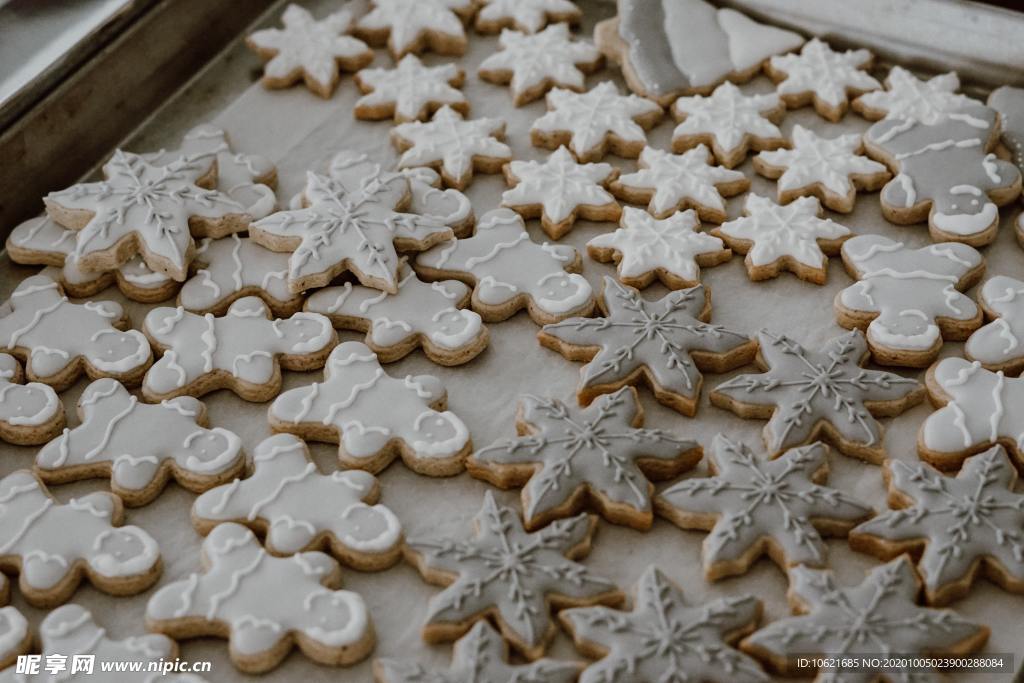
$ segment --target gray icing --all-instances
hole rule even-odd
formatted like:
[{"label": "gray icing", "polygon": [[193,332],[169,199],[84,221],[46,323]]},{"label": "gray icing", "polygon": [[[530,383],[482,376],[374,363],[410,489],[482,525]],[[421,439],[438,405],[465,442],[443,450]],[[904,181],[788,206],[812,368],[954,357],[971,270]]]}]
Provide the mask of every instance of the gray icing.
[{"label": "gray icing", "polygon": [[548,600],[562,598],[584,603],[615,601],[619,592],[612,582],[591,572],[584,566],[570,559],[589,546],[596,519],[585,514],[557,521],[533,533],[526,533],[514,508],[498,506],[489,490],[474,520],[475,534],[468,540],[448,538],[412,538],[407,541],[408,550],[418,556],[418,565],[422,571],[443,573],[451,577],[450,585],[431,600],[428,606],[427,625],[456,625],[483,619],[492,612],[503,635],[519,647],[542,648],[555,629]]},{"label": "gray icing", "polygon": [[30,432],[37,427],[63,419],[63,406],[54,390],[48,385],[32,382],[25,385],[21,383],[23,379],[21,369],[16,358],[6,353],[0,353],[0,424],[6,425],[7,429],[18,432],[24,430]]},{"label": "gray icing", "polygon": [[701,681],[705,683],[761,683],[770,680],[756,661],[729,646],[734,634],[754,625],[760,617],[761,607],[759,600],[749,595],[729,596],[695,606],[687,605],[680,589],[652,565],[642,575],[637,586],[633,609],[627,612],[601,606],[569,609],[561,612],[560,617],[571,629],[576,642],[607,651],[606,655],[586,668],[580,679],[580,683],[633,683],[637,681],[666,682]]},{"label": "gray icing", "polygon": [[381,683],[572,683],[577,680],[580,668],[577,663],[544,658],[527,664],[511,664],[507,662],[507,647],[500,635],[487,621],[477,621],[467,634],[454,643],[451,665],[446,671],[429,669],[422,664],[389,658],[376,660],[374,667],[377,678]]},{"label": "gray icing", "polygon": [[[840,587],[831,571],[798,566],[790,570],[790,596],[806,609],[807,614],[780,619],[757,631],[743,641],[743,649],[761,656],[786,659],[793,666],[797,657],[820,654],[832,658],[841,658],[845,655],[866,655],[910,657],[961,653],[963,643],[976,644],[984,629],[949,610],[920,607],[915,602],[919,589],[918,579],[907,557],[902,556],[886,564],[872,568],[860,585]],[[939,681],[937,671],[896,668],[885,662],[884,668],[863,668],[854,672],[819,669],[818,681],[834,683],[872,683],[882,678],[893,683],[921,683]]]},{"label": "gray icing", "polygon": [[887,372],[866,369],[860,366],[867,360],[867,344],[863,334],[856,329],[827,341],[819,351],[808,350],[790,338],[763,330],[758,333],[760,356],[768,370],[764,373],[740,375],[717,386],[713,393],[741,404],[774,407],[772,415],[764,429],[764,438],[769,454],[774,457],[788,448],[806,443],[820,433],[828,438],[838,437],[837,447],[845,444],[875,452],[882,451],[882,430],[865,403],[880,404],[898,402],[921,390],[918,381]]},{"label": "gray icing", "polygon": [[452,228],[456,233],[473,223],[474,217],[473,210],[468,198],[460,191],[452,188],[440,189],[441,177],[435,170],[425,167],[414,167],[396,171],[408,180],[410,187],[410,201],[408,212],[435,219]]},{"label": "gray icing", "polygon": [[876,537],[894,543],[918,543],[924,546],[917,566],[930,595],[949,584],[973,578],[977,561],[997,572],[1006,572],[1014,582],[1024,581],[1024,494],[1013,492],[1018,473],[1002,446],[995,446],[982,453],[968,458],[955,478],[946,476],[925,463],[908,464],[894,460],[888,463],[890,489],[912,499],[912,504],[905,508],[888,511],[858,526],[852,533]]},{"label": "gray icing", "polygon": [[998,221],[998,206],[988,198],[989,193],[1019,185],[1021,173],[1013,164],[997,158],[991,151],[998,128],[998,115],[995,110],[979,104],[965,107],[929,125],[910,119],[887,119],[874,124],[865,134],[865,142],[872,153],[885,155],[898,170],[897,175],[881,189],[882,204],[898,209],[913,207],[928,201],[932,202],[929,218],[930,227],[955,236],[967,237],[987,230]]},{"label": "gray icing", "polygon": [[[28,621],[25,617],[15,606],[0,607],[0,664],[9,664],[15,661],[17,656],[31,651],[32,643],[31,639],[32,635]],[[8,595],[9,587],[6,576],[0,574],[0,595]],[[0,671],[0,682],[11,675]]]},{"label": "gray icing", "polygon": [[[679,438],[664,430],[639,428],[636,421],[640,410],[633,388],[624,387],[614,393],[601,396],[587,408],[573,409],[558,400],[528,395],[521,400],[516,423],[523,436],[499,441],[478,451],[472,456],[471,465],[501,469],[508,466],[526,466],[534,469],[522,493],[525,522],[528,528],[535,528],[547,518],[566,515],[565,507],[584,492],[599,499],[597,506],[610,521],[628,524],[631,517],[643,515],[647,527],[652,517],[651,495],[653,486],[645,474],[646,470],[682,469],[694,463],[691,454],[700,447],[696,442]],[[625,516],[613,508],[630,508]]]},{"label": "gray icing", "polygon": [[867,337],[873,346],[897,350],[926,351],[941,343],[941,331],[936,322],[937,317],[959,321],[970,321],[978,315],[978,307],[972,299],[959,291],[961,281],[983,265],[982,255],[971,246],[955,243],[937,244],[918,249],[907,248],[904,244],[879,235],[861,235],[846,241],[841,251],[844,262],[857,278],[857,282],[839,292],[835,300],[842,307],[853,311],[879,314],[868,324]]},{"label": "gray icing", "polygon": [[619,35],[627,44],[630,64],[647,91],[660,98],[674,92],[707,88],[725,79],[733,73],[755,69],[765,58],[794,49],[803,44],[803,38],[794,32],[760,24],[733,10],[716,8],[702,0],[618,0]]},{"label": "gray icing", "polygon": [[828,470],[828,449],[821,443],[790,449],[774,460],[757,456],[744,444],[718,433],[713,441],[708,455],[712,477],[686,479],[663,491],[658,497],[658,510],[674,521],[680,517],[697,516],[700,520],[683,528],[711,529],[703,545],[703,564],[707,573],[717,570],[722,564],[744,561],[752,551],[760,554],[768,550],[763,543],[766,539],[781,551],[785,568],[796,565],[825,566],[827,548],[815,524],[821,523],[853,525],[871,516],[872,509],[838,490],[822,485]]},{"label": "gray icing", "polygon": [[1024,172],[1024,89],[1008,86],[1003,86],[991,92],[987,102],[988,106],[999,112],[1002,134],[1002,141],[1012,154],[1013,162]]},{"label": "gray icing", "polygon": [[700,370],[690,355],[691,351],[725,354],[751,343],[746,335],[700,320],[708,308],[706,292],[702,286],[673,291],[658,301],[647,301],[633,288],[619,283],[613,278],[605,276],[603,300],[606,318],[575,318],[544,326],[543,333],[573,347],[595,347],[599,349],[591,361],[581,369],[580,389],[593,389],[626,381],[634,383],[641,377],[654,387],[690,399],[698,398],[702,382]]},{"label": "gray icing", "polygon": [[996,318],[976,331],[966,341],[964,349],[965,356],[972,360],[978,360],[989,369],[996,369],[1015,365],[1024,361],[1024,281],[1002,275],[990,278],[981,289],[979,298],[988,314]]}]

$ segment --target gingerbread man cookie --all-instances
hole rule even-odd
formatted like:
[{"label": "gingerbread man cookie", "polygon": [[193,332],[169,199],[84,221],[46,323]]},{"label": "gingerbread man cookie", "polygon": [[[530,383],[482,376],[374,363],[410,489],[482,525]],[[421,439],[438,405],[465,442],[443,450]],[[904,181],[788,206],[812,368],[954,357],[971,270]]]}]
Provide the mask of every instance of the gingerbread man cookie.
[{"label": "gingerbread man cookie", "polygon": [[[991,92],[987,101],[988,106],[998,111],[1002,132],[1001,138],[1005,149],[1009,152],[1010,158],[1020,171],[1024,174],[1024,89],[1008,86],[1003,86]],[[1024,244],[1024,212],[1017,216],[1015,226],[1019,243]]]},{"label": "gingerbread man cookie", "polygon": [[421,346],[428,358],[441,365],[459,365],[470,361],[482,352],[488,344],[489,334],[478,313],[464,308],[469,304],[471,289],[462,282],[451,280],[428,283],[419,280],[406,263],[400,267],[400,278],[397,294],[390,294],[347,282],[340,286],[322,289],[310,296],[305,305],[305,310],[327,316],[336,328],[366,331],[365,343],[383,363],[394,362],[406,356]]},{"label": "gingerbread man cookie", "polygon": [[[0,681],[4,680],[5,674],[4,670],[14,665],[20,655],[27,654],[31,651],[34,639],[27,620],[17,608],[10,605],[0,608]],[[5,603],[9,598],[9,586],[5,575],[0,575],[0,603]]]},{"label": "gingerbread man cookie", "polygon": [[570,0],[481,0],[474,24],[476,31],[482,33],[497,33],[504,28],[512,27],[523,33],[535,33],[541,30],[546,24],[562,22],[569,24],[576,24],[582,19],[582,11]]},{"label": "gingerbread man cookie", "polygon": [[846,269],[859,281],[836,294],[834,306],[839,324],[845,327],[865,329],[873,357],[880,364],[916,367],[925,367],[937,357],[944,340],[963,340],[982,324],[982,313],[974,301],[961,292],[977,284],[984,272],[985,264],[980,253],[972,247],[961,244],[941,244],[911,250],[902,243],[877,235],[862,235],[844,242],[841,252]]},{"label": "gingerbread man cookie", "polygon": [[467,44],[463,22],[472,16],[476,8],[474,0],[372,0],[371,11],[358,20],[355,32],[372,45],[381,46],[386,44],[393,58],[398,59],[409,53],[420,53],[428,50],[444,55],[463,55]]},{"label": "gingerbread man cookie", "polygon": [[976,100],[956,92],[960,87],[959,76],[954,72],[939,74],[927,80],[920,80],[911,72],[897,65],[892,67],[886,79],[886,90],[877,90],[863,94],[852,102],[852,108],[868,120],[895,119],[910,119],[929,125],[936,123],[950,113],[978,104]]},{"label": "gingerbread man cookie", "polygon": [[47,442],[59,434],[64,427],[65,419],[63,406],[53,388],[44,384],[33,382],[23,385],[23,372],[16,358],[6,353],[0,353],[0,440],[17,445],[34,445]]},{"label": "gingerbread man cookie", "polygon": [[805,43],[799,54],[773,56],[766,65],[766,72],[777,84],[777,91],[788,109],[795,109],[811,104],[819,115],[833,122],[840,121],[849,106],[849,99],[867,92],[881,89],[881,84],[867,72],[873,64],[873,55],[866,49],[849,50],[844,52],[836,52],[826,43],[816,37]]},{"label": "gingerbread man cookie", "polygon": [[399,170],[398,174],[406,178],[410,187],[410,203],[408,209],[411,213],[435,219],[444,225],[450,227],[456,237],[465,237],[470,233],[475,222],[475,216],[469,199],[459,190],[451,188],[441,189],[442,183],[441,175],[432,168],[422,167],[411,167]]},{"label": "gingerbread man cookie", "polygon": [[1002,370],[1011,374],[1019,374],[1024,367],[1024,304],[1024,281],[1001,275],[989,279],[981,289],[979,296],[980,305],[986,316],[991,321],[971,334],[964,346],[964,355],[970,360],[979,360],[988,370]]},{"label": "gingerbread man cookie", "polygon": [[243,673],[262,673],[277,667],[289,653],[293,644],[313,661],[330,666],[349,666],[368,656],[376,640],[363,598],[352,591],[340,590],[340,567],[332,557],[320,552],[304,552],[285,558],[271,556],[261,547],[253,532],[241,525],[228,523],[217,526],[203,542],[203,573],[165,585],[150,598],[146,610],[146,629],[178,639],[211,636],[229,639],[231,660]]},{"label": "gingerbread man cookie", "polygon": [[388,376],[371,350],[361,342],[346,342],[335,347],[327,361],[323,382],[289,390],[279,395],[269,407],[269,420],[273,431],[292,433],[307,439],[339,443],[339,459],[346,467],[362,469],[374,473],[384,470],[398,455],[412,471],[431,476],[448,476],[462,472],[465,456],[473,449],[465,423],[446,409],[446,392],[438,379],[429,375],[407,376],[401,380]]},{"label": "gingerbread man cookie", "polygon": [[854,330],[829,340],[817,351],[808,350],[790,338],[763,330],[758,333],[759,351],[757,359],[765,373],[739,375],[717,386],[710,395],[712,404],[733,411],[741,417],[769,419],[762,433],[770,457],[777,457],[789,448],[807,444],[822,436],[845,454],[880,464],[885,458],[883,431],[874,416],[895,416],[923,400],[924,389],[917,381],[888,372],[862,368],[868,357],[868,344],[860,330]]},{"label": "gingerbread man cookie", "polygon": [[114,379],[101,379],[89,384],[78,401],[79,426],[67,430],[41,449],[36,457],[35,470],[48,483],[63,483],[91,478],[110,478],[112,490],[130,506],[141,506],[153,500],[162,490],[170,478],[191,491],[200,492],[235,478],[245,466],[239,437],[224,428],[207,428],[205,405],[193,397],[182,397],[152,405],[142,403]]},{"label": "gingerbread man cookie", "polygon": [[428,642],[453,641],[468,632],[475,623],[492,617],[505,640],[529,660],[540,658],[557,630],[551,616],[553,609],[599,604],[618,605],[624,597],[613,583],[574,561],[588,555],[597,518],[586,514],[556,521],[536,532],[526,533],[514,508],[498,506],[489,490],[474,520],[474,534],[468,539],[414,537],[405,544],[406,559],[418,568],[426,581],[446,588],[430,600],[423,636]]},{"label": "gingerbread man cookie", "polygon": [[29,603],[39,608],[50,608],[69,600],[85,576],[95,588],[112,595],[132,595],[146,590],[158,580],[162,567],[157,542],[146,532],[137,526],[121,526],[124,517],[122,503],[116,495],[98,491],[61,505],[53,498],[39,479],[31,471],[19,470],[0,480],[0,571],[19,574],[19,589]]},{"label": "gingerbread man cookie", "polygon": [[208,313],[203,316],[188,312],[183,308],[160,307],[149,311],[143,324],[143,331],[162,356],[146,373],[142,387],[143,394],[148,401],[155,402],[184,395],[200,396],[226,387],[246,400],[260,402],[268,400],[279,393],[282,381],[281,369],[307,371],[322,367],[330,350],[337,344],[337,336],[329,319],[317,313],[298,312],[286,319],[274,319],[266,304],[257,297],[245,297],[235,301],[221,318]]},{"label": "gingerbread man cookie", "polygon": [[619,230],[600,235],[587,242],[588,255],[596,261],[617,263],[618,279],[627,285],[642,289],[657,279],[672,290],[700,285],[700,267],[714,266],[729,260],[732,253],[718,237],[698,231],[700,223],[693,209],[674,214],[662,220],[658,220],[645,211],[627,206],[623,211]]},{"label": "gingerbread man cookie", "polygon": [[320,474],[310,457],[305,443],[293,435],[279,434],[261,441],[253,453],[253,472],[250,476],[210,490],[197,498],[192,509],[192,521],[204,536],[219,524],[226,522],[239,522],[266,536],[267,550],[276,555],[289,555],[303,551],[329,549],[335,557],[347,565],[363,571],[386,569],[399,559],[402,530],[399,520],[386,506],[376,504],[380,496],[379,483],[373,475],[360,470],[336,471],[329,475]]},{"label": "gingerbread man cookie", "polygon": [[151,362],[151,350],[148,342],[141,332],[130,329],[129,319],[120,304],[108,301],[77,304],[69,302],[59,284],[46,275],[35,275],[20,282],[8,301],[0,307],[0,352],[8,352],[24,360],[28,379],[51,385],[56,391],[62,391],[74,383],[83,372],[91,378],[111,377],[137,385]]},{"label": "gingerbread man cookie", "polygon": [[419,120],[428,121],[439,108],[446,105],[463,115],[469,112],[469,103],[460,89],[464,80],[464,72],[454,64],[448,63],[435,66],[425,66],[416,55],[407,54],[392,69],[368,68],[360,71],[355,75],[356,84],[364,94],[355,104],[354,115],[359,119],[376,120],[391,118],[397,123]]}]

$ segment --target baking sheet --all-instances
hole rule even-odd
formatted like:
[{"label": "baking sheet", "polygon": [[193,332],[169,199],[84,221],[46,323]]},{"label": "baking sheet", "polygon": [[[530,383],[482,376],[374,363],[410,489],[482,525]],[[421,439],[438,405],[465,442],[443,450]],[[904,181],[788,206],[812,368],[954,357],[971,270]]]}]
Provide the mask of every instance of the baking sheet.
[{"label": "baking sheet", "polygon": [[[347,75],[332,99],[324,101],[300,87],[270,92],[258,85],[259,61],[238,42],[128,140],[127,148],[139,151],[173,146],[190,127],[207,120],[228,130],[236,150],[266,154],[278,164],[280,203],[302,188],[306,169],[322,170],[336,150],[356,149],[388,163],[397,157],[388,140],[391,122],[360,122],[351,115],[358,92]],[[572,402],[580,365],[538,346],[536,325],[522,312],[509,321],[491,325],[491,347],[470,364],[452,369],[433,365],[419,351],[386,369],[392,375],[431,373],[441,378],[448,389],[450,408],[466,422],[477,447],[512,434],[516,400],[524,393],[541,393]],[[705,532],[683,531],[659,518],[648,533],[601,522],[587,565],[629,589],[651,563],[681,584],[692,603],[739,593],[752,593],[764,601],[766,622],[788,615],[785,575],[766,557],[744,575],[710,584],[701,577],[700,550]],[[818,287],[786,274],[767,282],[749,282],[740,255],[728,263],[704,270],[703,281],[713,291],[713,321],[750,333],[762,327],[785,332],[812,349],[843,331],[834,322],[831,303],[836,292],[851,282],[838,259],[832,259],[827,286]],[[451,646],[427,646],[419,639],[428,600],[440,590],[425,583],[411,566],[401,564],[380,574],[344,570],[345,586],[364,595],[379,639],[374,655],[415,659],[437,667],[447,667]],[[466,535],[488,485],[464,474],[445,480],[414,475],[398,461],[380,475],[383,501],[403,520],[407,535]],[[163,585],[199,569],[200,536],[190,527],[189,510],[195,496],[172,484],[149,506],[128,510],[126,523],[140,525],[156,537],[165,557]],[[549,152],[529,145],[528,126],[546,110],[543,100],[513,109],[507,87],[480,82],[474,67],[496,49],[497,38],[471,34],[469,53],[458,61],[467,72],[466,91],[474,116],[497,116],[507,120],[507,139],[517,159],[543,159]],[[695,419],[684,417],[658,404],[648,390],[640,391],[648,426],[671,429],[706,446],[718,431],[759,447],[762,420],[745,420],[708,404],[707,391],[732,375],[752,371],[749,366],[727,375],[706,375],[704,396]],[[993,627],[987,653],[1024,652],[1024,630],[1019,627],[1024,596],[1009,595],[983,580],[954,608],[964,616]],[[238,432],[248,453],[267,435],[266,404],[249,404],[223,390],[205,397],[212,424]],[[88,607],[113,638],[141,633],[148,593],[115,599],[83,586],[73,600]],[[903,240],[914,247],[930,244],[926,226],[891,226],[881,217],[877,193],[861,195],[852,215],[829,215],[858,233],[878,233]],[[880,468],[832,452],[830,484],[884,509],[885,493]],[[369,660],[349,669],[322,668],[295,651],[280,667],[261,678],[268,681],[372,681]],[[1017,207],[1005,210],[999,239],[984,250],[989,276],[1024,272],[1024,254],[1012,234]],[[889,456],[914,463],[916,430],[932,409],[926,404],[884,422]],[[235,682],[256,679],[237,672],[228,660],[226,640],[200,639],[182,643],[181,658],[213,660],[209,681]],[[844,540],[829,539],[830,563],[842,583],[856,583],[878,560],[851,551]],[[805,109],[787,114],[781,127],[787,136],[796,123],[831,135],[867,129],[868,123],[851,112],[836,126]],[[614,269],[585,257],[585,242],[615,225],[582,221],[562,241],[584,252],[584,275],[595,286]],[[478,175],[467,192],[478,216],[497,206],[505,186],[501,176]],[[31,464],[36,449],[1,445],[0,476]],[[0,263],[0,300],[37,268],[11,265],[5,255]],[[54,487],[60,501],[107,487],[105,480]],[[315,460],[323,472],[337,469],[336,445],[311,444]],[[126,302],[113,287],[95,298],[121,300],[138,328],[149,306]],[[606,3],[580,3],[589,11],[581,33],[589,37],[594,22],[613,11]],[[675,123],[667,119],[649,134],[650,145],[667,150]],[[740,169],[752,179],[752,191],[774,197],[775,183],[755,175],[748,160]],[[579,658],[566,634],[560,633],[548,653],[558,658]],[[86,380],[62,394],[71,427],[79,422],[73,410]],[[285,390],[319,380],[323,374],[285,372]],[[36,627],[46,612],[28,607],[15,589],[13,601]],[[607,78],[622,84],[614,66],[588,77],[588,88]],[[957,680],[1010,681],[1010,675],[957,675]],[[316,15],[334,10],[335,1],[305,2]],[[495,491],[499,502],[518,506],[519,491]],[[745,91],[768,92],[773,86],[763,77],[743,87]],[[629,172],[636,162],[609,156],[606,160]],[[730,218],[742,211],[743,196],[728,201]],[[534,240],[545,241],[537,220],[527,225]],[[942,356],[961,354],[961,343],[946,343]],[[647,298],[661,297],[666,291],[657,284],[644,291]],[[376,65],[392,64],[391,57],[379,49]],[[341,340],[362,339],[362,334],[340,332]],[[275,24],[280,10],[274,10],[262,24]],[[703,464],[688,476],[706,476]],[[447,60],[428,54],[429,65]],[[923,372],[903,373],[923,379]]]}]

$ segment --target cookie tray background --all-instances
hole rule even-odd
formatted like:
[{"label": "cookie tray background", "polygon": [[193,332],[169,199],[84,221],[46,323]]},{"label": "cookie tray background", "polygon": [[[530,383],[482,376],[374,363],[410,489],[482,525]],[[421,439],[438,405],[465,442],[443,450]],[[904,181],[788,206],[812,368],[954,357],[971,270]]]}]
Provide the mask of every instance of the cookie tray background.
[{"label": "cookie tray background", "polygon": [[[331,100],[322,100],[301,87],[269,92],[258,83],[260,61],[238,41],[228,48],[123,143],[133,152],[174,147],[189,128],[206,121],[226,129],[236,150],[264,154],[277,164],[279,206],[301,189],[307,169],[323,170],[331,155],[342,149],[356,149],[388,164],[397,158],[388,138],[391,122],[358,122],[351,113],[359,92],[347,75]],[[580,366],[537,344],[537,326],[522,312],[509,321],[491,325],[491,347],[469,365],[453,368],[436,367],[420,351],[386,368],[391,375],[432,373],[444,380],[451,409],[467,423],[476,447],[513,434],[515,403],[526,392],[573,400]],[[700,550],[706,533],[683,531],[659,518],[646,534],[601,521],[587,565],[629,590],[652,563],[683,587],[686,598],[694,602],[745,592],[764,601],[766,622],[788,615],[785,575],[765,558],[745,575],[710,584],[701,577]],[[703,282],[712,290],[712,320],[751,334],[762,327],[786,333],[812,349],[840,332],[832,311],[833,295],[851,282],[837,257],[830,261],[828,283],[821,288],[786,274],[766,282],[749,282],[740,255],[703,273]],[[427,646],[419,637],[428,601],[439,589],[425,583],[411,566],[402,563],[380,574],[344,570],[344,586],[362,594],[374,619],[378,642],[374,655],[407,658],[446,668],[451,646]],[[403,521],[407,534],[464,534],[489,485],[465,475],[446,479],[422,478],[397,462],[381,474],[382,499]],[[160,586],[199,569],[200,537],[188,519],[195,496],[171,484],[157,500],[145,507],[127,510],[126,523],[141,525],[158,540],[166,563]],[[477,64],[496,49],[497,37],[470,33],[468,53],[455,61],[467,72],[465,89],[473,116],[496,116],[507,120],[507,139],[517,159],[544,159],[550,152],[530,146],[528,128],[545,110],[543,99],[515,109],[507,88],[481,82],[475,75]],[[760,448],[763,420],[744,420],[708,404],[707,391],[744,368],[725,375],[708,375],[696,418],[686,418],[658,404],[647,389],[640,392],[648,426],[672,429],[707,446],[719,431]],[[953,604],[958,613],[993,628],[986,653],[1014,652],[1018,672],[1024,655],[1024,630],[1019,627],[1024,596],[1011,595],[980,579],[968,597]],[[225,390],[205,397],[212,424],[238,432],[248,453],[267,435],[266,404],[246,403]],[[144,607],[151,593],[115,599],[83,586],[72,599],[88,608],[115,639],[143,632]],[[931,243],[925,225],[898,227],[882,219],[877,193],[861,193],[852,215],[829,215],[857,233],[878,233],[917,247]],[[830,484],[881,509],[886,508],[882,469],[832,452]],[[317,666],[295,651],[281,667],[260,678],[269,681],[371,681],[370,660],[347,670]],[[983,250],[987,263],[986,276],[1024,273],[1024,252],[1015,240],[1012,222],[1020,207],[1005,208],[998,240]],[[933,408],[925,403],[885,423],[888,456],[914,463],[917,428]],[[214,661],[209,679],[225,683],[253,680],[230,665],[225,640],[204,639],[182,642],[182,659]],[[855,583],[879,560],[849,550],[845,539],[829,539],[829,563],[842,583]],[[788,113],[781,126],[787,137],[795,123],[829,135],[866,130],[869,122],[850,112],[840,124],[828,124],[808,108]],[[505,184],[500,175],[478,175],[467,191],[477,216],[498,205]],[[32,465],[35,448],[0,446],[0,476]],[[0,256],[0,300],[5,300],[18,282],[39,269],[13,265],[5,255]],[[613,224],[578,221],[574,230],[560,241],[585,252],[585,243],[595,235],[615,229]],[[586,16],[580,35],[589,38],[595,22],[614,13],[613,3],[580,0]],[[104,479],[53,488],[61,502],[108,486]],[[94,298],[124,302],[137,328],[150,306],[127,301],[112,287]],[[335,445],[310,444],[321,471],[338,469]],[[615,269],[584,256],[583,274],[595,287]],[[752,180],[752,192],[775,197],[775,183],[754,174],[749,160],[739,168]],[[667,150],[674,123],[668,117],[648,135],[651,146]],[[61,394],[71,425],[79,423],[73,409],[86,381]],[[549,655],[579,659],[567,636],[560,632]],[[285,389],[305,385],[323,376],[317,373],[285,372]],[[14,601],[36,627],[46,612],[28,607],[15,590]],[[309,0],[303,4],[319,16],[337,8],[338,1]],[[587,78],[588,88],[608,78],[624,87],[614,66]],[[958,675],[957,680],[1003,683],[1010,675]],[[518,506],[519,491],[494,491],[499,501]],[[758,77],[743,90],[762,92],[772,89],[766,77]],[[259,26],[275,24],[284,1],[263,15]],[[635,168],[635,160],[605,158],[627,173]],[[741,213],[743,196],[728,201],[730,219]],[[941,356],[961,354],[961,343],[946,343]],[[534,240],[546,241],[535,219],[527,226]],[[648,299],[662,296],[665,289],[655,284],[643,293]],[[378,50],[375,66],[393,63],[384,50]],[[428,54],[423,61],[433,65],[450,59]],[[361,334],[340,331],[341,340],[362,339]],[[705,464],[686,476],[706,476]],[[973,96],[984,96],[983,90],[966,88]],[[923,379],[923,372],[901,373]]]}]

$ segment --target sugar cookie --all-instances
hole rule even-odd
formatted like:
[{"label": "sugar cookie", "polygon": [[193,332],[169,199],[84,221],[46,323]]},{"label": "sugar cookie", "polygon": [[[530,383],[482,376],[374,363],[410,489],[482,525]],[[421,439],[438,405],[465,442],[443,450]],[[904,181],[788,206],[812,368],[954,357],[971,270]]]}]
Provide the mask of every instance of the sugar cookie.
[{"label": "sugar cookie", "polygon": [[[1003,86],[991,92],[987,101],[987,105],[999,112],[1002,133],[1001,138],[1005,149],[1009,152],[1010,159],[1023,174],[1024,172],[1024,89],[1008,86]],[[1024,212],[1017,216],[1015,224],[1018,242],[1024,245]]]},{"label": "sugar cookie", "polygon": [[[28,654],[32,648],[34,637],[27,620],[21,612],[15,607],[8,605],[0,609],[0,682],[4,677],[3,670],[14,665],[19,655]],[[0,604],[6,603],[9,597],[9,586],[5,575],[0,575]]]},{"label": "sugar cookie", "polygon": [[524,33],[536,33],[549,23],[565,22],[571,24],[579,23],[582,18],[582,11],[570,0],[481,0],[474,24],[476,31],[482,33],[497,33],[504,28],[513,28]]},{"label": "sugar cookie", "polygon": [[414,120],[427,121],[442,106],[447,105],[464,116],[469,112],[469,103],[460,89],[464,80],[464,71],[451,62],[435,66],[425,66],[416,55],[407,54],[392,69],[369,68],[359,71],[355,77],[356,84],[364,94],[355,104],[354,113],[357,118],[375,120],[392,118],[397,124]]},{"label": "sugar cookie", "polygon": [[852,103],[852,108],[868,120],[895,119],[912,119],[928,125],[936,123],[949,114],[977,104],[976,100],[956,92],[960,87],[959,76],[954,72],[939,74],[927,80],[918,79],[913,73],[895,64],[886,78],[886,90],[877,90],[860,95]]},{"label": "sugar cookie", "polygon": [[355,29],[355,33],[374,46],[387,45],[390,53],[396,60],[410,53],[420,53],[428,50],[445,55],[461,55],[465,53],[467,42],[463,22],[471,17],[476,8],[474,0],[372,0],[370,12],[359,19]]},{"label": "sugar cookie", "polygon": [[53,388],[44,384],[33,382],[23,385],[23,372],[16,358],[6,353],[0,353],[0,440],[17,445],[34,445],[47,442],[59,434],[65,425],[64,408]]},{"label": "sugar cookie", "polygon": [[843,117],[849,105],[849,99],[867,92],[881,89],[882,85],[867,72],[873,64],[873,55],[866,49],[849,50],[844,52],[835,52],[826,42],[814,38],[804,44],[799,54],[773,56],[767,63],[765,71],[777,84],[776,90],[788,109],[796,109],[811,104],[819,115],[832,122],[837,122]]},{"label": "sugar cookie", "polygon": [[980,306],[990,322],[973,332],[964,344],[964,356],[970,360],[979,360],[988,370],[1001,370],[1016,375],[1024,368],[1024,304],[1024,282],[1011,277],[1000,275],[989,279],[982,287],[979,294]]}]

